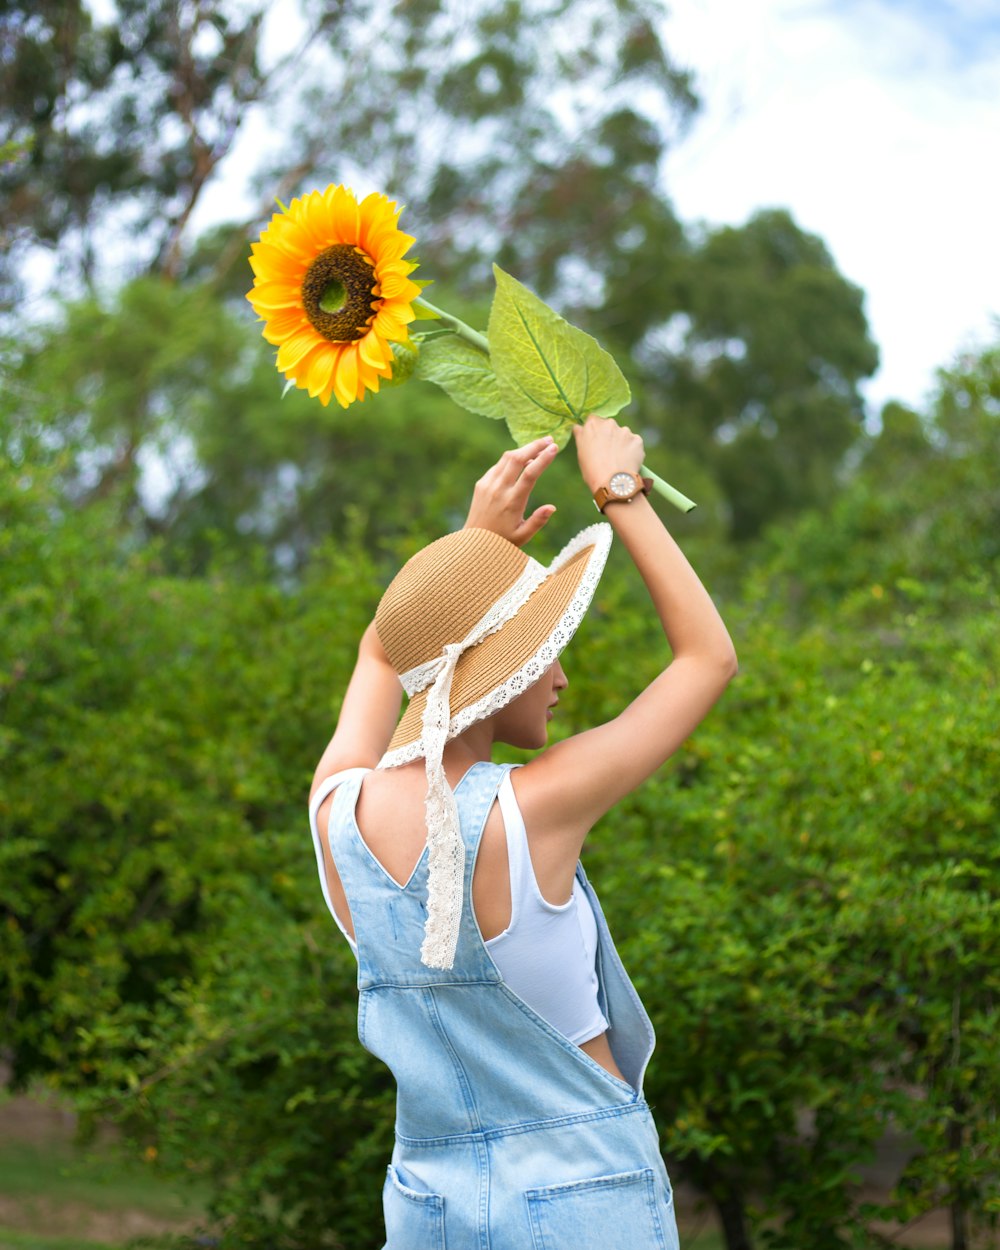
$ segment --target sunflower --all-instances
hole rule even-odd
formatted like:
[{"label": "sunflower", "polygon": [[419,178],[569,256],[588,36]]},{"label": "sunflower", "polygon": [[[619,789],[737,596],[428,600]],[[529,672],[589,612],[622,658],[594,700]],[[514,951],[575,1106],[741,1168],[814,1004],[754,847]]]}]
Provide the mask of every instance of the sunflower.
[{"label": "sunflower", "polygon": [[382,194],[372,193],[359,203],[349,188],[331,185],[324,192],[314,191],[275,216],[250,251],[255,284],[246,297],[264,322],[263,337],[278,348],[277,369],[326,406],[334,395],[343,408],[379,389],[380,379],[392,376],[392,342],[408,342],[407,324],[415,318],[411,305],[421,288],[408,277],[417,265],[402,258],[415,239],[397,229],[400,210]]}]

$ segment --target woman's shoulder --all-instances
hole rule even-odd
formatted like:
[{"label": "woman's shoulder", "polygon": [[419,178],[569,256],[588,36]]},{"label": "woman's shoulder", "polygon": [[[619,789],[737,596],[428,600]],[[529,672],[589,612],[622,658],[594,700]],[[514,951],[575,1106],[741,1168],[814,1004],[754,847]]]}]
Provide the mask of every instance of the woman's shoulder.
[{"label": "woman's shoulder", "polygon": [[572,769],[564,766],[557,748],[558,744],[543,751],[526,763],[510,769],[510,781],[517,804],[526,825],[532,835],[544,837],[553,834],[561,836],[568,834],[571,842],[578,843],[587,830],[568,829],[567,815],[573,805],[568,801],[573,786],[576,782]]}]

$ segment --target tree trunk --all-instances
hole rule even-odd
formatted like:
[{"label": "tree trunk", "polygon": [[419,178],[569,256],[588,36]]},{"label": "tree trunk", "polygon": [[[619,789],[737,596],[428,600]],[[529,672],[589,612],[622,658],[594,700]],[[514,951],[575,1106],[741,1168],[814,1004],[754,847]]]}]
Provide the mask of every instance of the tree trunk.
[{"label": "tree trunk", "polygon": [[[949,1208],[952,1238],[951,1245],[953,1250],[968,1250],[968,1213],[966,1205],[960,1196],[956,1195]],[[948,1139],[949,1151],[957,1156],[961,1152],[963,1141],[963,1132],[961,1120],[955,1117],[948,1126]],[[960,1099],[956,1099],[955,1111],[960,1115],[964,1108]]]},{"label": "tree trunk", "polygon": [[[952,1234],[952,1250],[968,1250],[968,1213],[959,1182],[949,1209]],[[947,1134],[949,1151],[955,1158],[960,1160],[963,1143],[963,1128],[967,1104],[959,1091],[952,1093],[952,1114],[948,1123]],[[953,997],[952,1020],[952,1051],[950,1069],[952,1074],[958,1071],[961,1059],[961,986],[958,986]],[[957,1173],[961,1179],[961,1167]]]},{"label": "tree trunk", "polygon": [[721,1221],[727,1250],[754,1250],[747,1226],[745,1207],[741,1194],[734,1190],[729,1190],[724,1197],[716,1197],[714,1201]]},{"label": "tree trunk", "polygon": [[968,1250],[967,1217],[967,1211],[963,1203],[953,1203],[950,1208],[952,1235],[952,1250]]}]

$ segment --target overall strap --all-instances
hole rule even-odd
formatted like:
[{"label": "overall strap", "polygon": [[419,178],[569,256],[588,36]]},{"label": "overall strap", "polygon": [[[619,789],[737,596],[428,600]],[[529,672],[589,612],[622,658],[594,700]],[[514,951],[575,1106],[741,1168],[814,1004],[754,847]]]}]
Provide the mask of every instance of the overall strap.
[{"label": "overall strap", "polygon": [[463,903],[454,972],[463,978],[494,982],[503,979],[484,943],[473,909],[473,880],[481,839],[494,801],[498,799],[513,765],[480,761],[472,767],[463,779],[457,791],[461,831],[466,851],[463,890]]},{"label": "overall strap", "polygon": [[310,821],[312,825],[316,824],[318,809],[331,792],[344,781],[355,776],[366,774],[370,769],[362,767],[356,767],[336,772],[325,778],[311,798],[309,806]]},{"label": "overall strap", "polygon": [[336,800],[331,817],[330,835],[337,868],[349,902],[358,948],[360,989],[376,985],[420,986],[501,980],[500,974],[484,946],[472,909],[472,881],[481,835],[507,767],[483,760],[473,765],[455,788],[460,829],[466,851],[459,936],[452,969],[429,968],[420,961],[427,910],[428,882],[428,854],[426,846],[405,884],[392,879],[361,839],[353,821],[353,805],[361,782],[346,785]]}]

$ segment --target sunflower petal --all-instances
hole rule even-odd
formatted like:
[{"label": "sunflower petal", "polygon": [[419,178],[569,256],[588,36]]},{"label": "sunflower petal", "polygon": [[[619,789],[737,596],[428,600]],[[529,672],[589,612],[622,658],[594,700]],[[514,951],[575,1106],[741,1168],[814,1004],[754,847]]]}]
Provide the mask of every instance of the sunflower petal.
[{"label": "sunflower petal", "polygon": [[352,193],[345,187],[339,186],[334,189],[331,199],[330,208],[333,235],[338,242],[356,243],[358,238],[358,205]]},{"label": "sunflower petal", "polygon": [[359,207],[359,243],[374,255],[380,246],[396,233],[399,213],[390,211],[390,205],[372,203],[372,197],[368,197]]},{"label": "sunflower petal", "polygon": [[273,313],[267,317],[262,333],[265,340],[275,346],[279,346],[298,331],[306,328],[309,324],[302,310],[293,309]]},{"label": "sunflower petal", "polygon": [[339,402],[345,407],[355,400],[356,396],[358,379],[358,357],[356,343],[346,344],[341,354],[334,376],[334,391]]},{"label": "sunflower petal", "polygon": [[305,381],[310,397],[317,397],[331,384],[338,364],[341,351],[332,344],[324,343],[316,352],[309,362],[309,366]]},{"label": "sunflower petal", "polygon": [[286,374],[295,369],[307,354],[319,345],[323,341],[311,325],[306,328],[298,331],[280,345],[278,352],[276,364],[279,371]]},{"label": "sunflower petal", "polygon": [[333,383],[333,375],[331,374],[330,380],[319,394],[318,398],[325,408],[328,405],[333,394],[334,381]]},{"label": "sunflower petal", "polygon": [[361,359],[367,364],[376,368],[384,366],[391,358],[391,349],[385,341],[378,336],[373,330],[369,330],[367,334],[358,341],[358,348]]},{"label": "sunflower petal", "polygon": [[359,348],[358,359],[359,369],[358,373],[359,381],[359,388],[378,389],[380,370],[370,364],[364,357]]},{"label": "sunflower petal", "polygon": [[390,273],[380,279],[381,291],[383,298],[390,299],[404,299],[411,302],[420,295],[420,288],[407,278]]},{"label": "sunflower petal", "polygon": [[287,282],[270,281],[257,284],[246,296],[256,312],[294,308],[302,308],[301,292],[298,286]]},{"label": "sunflower petal", "polygon": [[270,245],[261,243],[251,257],[249,262],[254,273],[260,281],[275,280],[286,280],[295,281],[300,279],[306,268],[301,259],[290,257],[280,250]]},{"label": "sunflower petal", "polygon": [[381,336],[393,340],[400,341],[407,337],[406,325],[414,319],[415,315],[409,305],[387,301],[383,304],[376,317],[374,327]]},{"label": "sunflower petal", "polygon": [[397,230],[392,236],[379,244],[378,253],[378,260],[380,264],[385,262],[399,260],[414,242],[415,238]]},{"label": "sunflower petal", "polygon": [[280,253],[301,263],[308,263],[312,256],[313,251],[308,231],[302,223],[286,218],[279,218],[273,222],[262,238],[262,243]]}]

